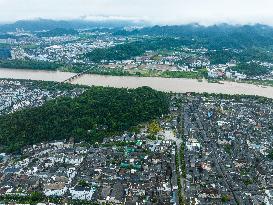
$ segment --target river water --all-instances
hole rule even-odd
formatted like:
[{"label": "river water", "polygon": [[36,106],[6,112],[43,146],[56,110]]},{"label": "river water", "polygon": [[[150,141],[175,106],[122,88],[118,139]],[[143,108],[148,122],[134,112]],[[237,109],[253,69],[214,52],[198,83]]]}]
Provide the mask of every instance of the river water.
[{"label": "river water", "polygon": [[0,78],[4,78],[21,79],[39,80],[48,81],[52,81],[61,82],[75,75],[74,73],[64,72],[55,71],[37,70],[20,69],[16,69],[0,68]]},{"label": "river water", "polygon": [[[70,83],[77,84],[86,85],[107,86],[120,88],[123,87],[132,88],[136,88],[142,86],[148,86],[157,90],[171,92],[196,92],[200,93],[204,92],[213,93],[236,94],[240,94],[255,95],[273,98],[273,87],[267,87],[248,84],[243,83],[229,82],[225,82],[221,84],[217,83],[209,83],[206,81],[199,82],[193,79],[171,78],[142,77],[122,76],[105,76],[89,74],[86,74],[76,79]],[[76,74],[72,73],[55,71],[40,71],[17,69],[6,69],[0,68],[0,78],[24,79],[39,80],[50,81],[54,81],[61,82]]]}]

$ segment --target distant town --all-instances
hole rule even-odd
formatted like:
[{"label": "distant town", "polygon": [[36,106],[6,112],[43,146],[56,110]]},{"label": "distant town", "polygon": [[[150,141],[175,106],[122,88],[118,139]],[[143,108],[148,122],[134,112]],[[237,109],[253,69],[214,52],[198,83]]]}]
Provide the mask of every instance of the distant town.
[{"label": "distant town", "polygon": [[[159,32],[156,27],[146,31],[145,28],[132,27],[116,28],[112,29],[108,28],[102,29],[97,28],[89,29],[68,29],[58,28],[50,30],[34,31],[29,31],[19,28],[16,31],[4,32],[0,35],[0,66],[4,68],[22,68],[55,70],[77,72],[86,72],[106,75],[129,75],[159,77],[192,78],[201,80],[207,78],[216,81],[220,80],[241,81],[252,83],[259,83],[265,85],[271,85],[273,77],[273,61],[271,48],[265,46],[263,41],[254,43],[258,44],[255,48],[249,47],[247,39],[241,39],[242,42],[236,42],[236,36],[230,39],[229,36],[224,36],[221,43],[200,35],[204,32],[212,32],[208,28],[198,27],[199,31],[195,32],[191,26],[178,28],[177,34],[173,34],[172,27],[163,28]],[[193,37],[192,39],[179,33],[179,31],[185,29],[188,35]],[[257,27],[253,26],[253,28],[245,28],[244,32],[250,32]],[[211,38],[218,38],[217,34],[213,33]],[[226,28],[219,26],[220,33]],[[160,35],[152,35],[158,31]],[[262,28],[267,29],[271,32],[270,28]]]}]

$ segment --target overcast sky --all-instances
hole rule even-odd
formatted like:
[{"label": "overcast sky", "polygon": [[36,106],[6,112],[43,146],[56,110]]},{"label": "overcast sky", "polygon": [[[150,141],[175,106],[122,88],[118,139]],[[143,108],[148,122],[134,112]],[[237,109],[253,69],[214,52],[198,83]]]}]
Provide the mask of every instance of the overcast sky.
[{"label": "overcast sky", "polygon": [[75,19],[79,18],[94,19],[100,19],[109,18],[124,19],[128,18],[133,20],[138,19],[146,20],[156,24],[182,24],[194,22],[207,25],[217,23],[230,23],[239,24],[260,23],[273,25],[273,0],[0,0],[0,22],[10,22],[22,19],[46,18],[51,19]]}]

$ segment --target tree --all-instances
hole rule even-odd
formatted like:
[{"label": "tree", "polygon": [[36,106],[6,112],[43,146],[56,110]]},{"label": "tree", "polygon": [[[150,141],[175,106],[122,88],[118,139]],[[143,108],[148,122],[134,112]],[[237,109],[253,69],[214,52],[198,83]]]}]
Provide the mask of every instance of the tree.
[{"label": "tree", "polygon": [[273,150],[272,148],[269,152],[268,156],[272,161],[273,159]]},{"label": "tree", "polygon": [[30,196],[30,197],[31,202],[39,202],[43,201],[45,197],[43,193],[37,192],[32,192]]},{"label": "tree", "polygon": [[84,180],[80,180],[78,183],[79,186],[84,187],[89,187],[89,184]]},{"label": "tree", "polygon": [[148,133],[152,135],[156,135],[161,129],[159,123],[157,121],[153,120],[148,126]]},{"label": "tree", "polygon": [[228,195],[223,195],[222,198],[222,202],[224,203],[230,201],[231,197]]}]

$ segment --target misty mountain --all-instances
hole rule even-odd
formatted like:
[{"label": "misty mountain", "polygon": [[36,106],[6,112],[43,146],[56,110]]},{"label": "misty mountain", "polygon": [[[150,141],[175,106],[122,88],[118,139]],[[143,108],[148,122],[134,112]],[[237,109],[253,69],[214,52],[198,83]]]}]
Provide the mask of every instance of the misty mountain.
[{"label": "misty mountain", "polygon": [[50,37],[57,36],[72,35],[76,35],[80,33],[77,30],[73,29],[57,28],[52,30],[46,31],[38,32],[35,34],[39,37]]},{"label": "misty mountain", "polygon": [[134,26],[142,24],[143,26],[144,22],[141,22],[137,23],[127,20],[110,20],[112,19],[99,21],[83,20],[53,20],[43,19],[39,19],[37,20],[21,20],[14,23],[2,25],[0,25],[0,32],[9,32],[14,31],[17,29],[23,29],[27,31],[34,31],[51,30],[63,28],[66,29],[83,29],[104,28],[121,28],[127,26]]}]

